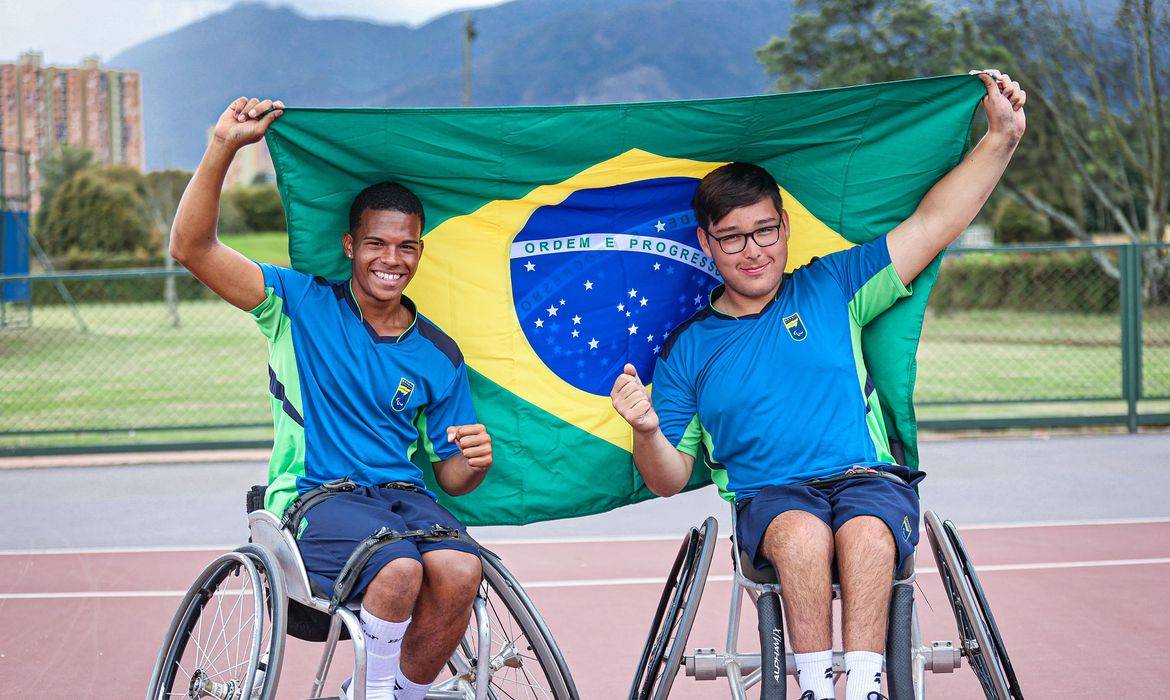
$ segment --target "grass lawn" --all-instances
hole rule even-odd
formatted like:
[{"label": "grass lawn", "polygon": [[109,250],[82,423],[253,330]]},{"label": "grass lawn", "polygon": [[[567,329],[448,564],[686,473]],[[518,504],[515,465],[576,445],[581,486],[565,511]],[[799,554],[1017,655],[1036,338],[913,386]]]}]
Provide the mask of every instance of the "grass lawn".
[{"label": "grass lawn", "polygon": [[282,231],[275,231],[245,234],[230,234],[220,236],[220,240],[227,245],[253,260],[286,266],[290,264],[288,249],[288,239],[286,233]]},{"label": "grass lawn", "polygon": [[[79,307],[90,331],[82,333],[64,306],[46,306],[34,309],[32,327],[0,330],[0,433],[35,431],[66,431],[107,428],[125,431],[210,425],[271,424],[267,391],[267,344],[249,316],[220,301],[193,301],[180,305],[180,327],[172,326],[162,303],[90,304]],[[0,448],[29,444],[28,437],[0,435]],[[60,435],[60,442],[74,442],[73,435]]]},{"label": "grass lawn", "polygon": [[[0,449],[165,442],[271,439],[266,343],[248,315],[219,300],[181,302],[179,327],[172,326],[162,303],[88,303],[79,307],[90,330],[82,333],[63,305],[34,307],[32,327],[0,329]],[[1110,316],[979,311],[929,316],[919,352],[917,396],[921,418],[984,417],[1101,413],[1115,413],[1122,403],[935,406],[926,403],[983,400],[1121,399],[1121,359],[1118,318]],[[1170,309],[1160,309],[1145,319],[1144,379],[1146,396],[1170,398]],[[261,244],[273,250],[276,234],[261,234],[244,253],[265,260]],[[252,427],[201,429],[197,426],[240,426]],[[105,428],[109,433],[74,433]]]}]

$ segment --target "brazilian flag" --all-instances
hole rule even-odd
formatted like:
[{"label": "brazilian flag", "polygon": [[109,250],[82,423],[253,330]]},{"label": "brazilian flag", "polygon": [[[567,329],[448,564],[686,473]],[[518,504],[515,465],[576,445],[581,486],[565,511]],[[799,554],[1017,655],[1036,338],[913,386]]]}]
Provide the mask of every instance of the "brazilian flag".
[{"label": "brazilian flag", "polygon": [[[477,415],[494,436],[495,464],[479,490],[443,503],[468,524],[517,524],[597,513],[651,497],[632,464],[630,428],[612,409],[608,390],[626,362],[648,378],[667,332],[702,306],[719,273],[698,245],[690,200],[701,177],[727,161],[749,161],[767,168],[779,182],[792,225],[788,269],[886,233],[912,212],[924,194],[965,153],[972,116],[985,90],[977,77],[962,75],[809,92],[728,99],[607,105],[454,109],[288,109],[267,134],[287,219],[293,268],[332,279],[347,279],[350,269],[340,244],[350,205],[357,192],[375,181],[396,180],[416,192],[426,208],[425,252],[407,292],[422,311],[457,341],[466,358]],[[914,408],[915,354],[927,299],[938,269],[937,259],[914,283],[914,292],[865,328],[862,339],[865,360],[885,410],[890,437],[903,445],[909,465],[917,464]],[[697,469],[691,487],[709,482],[707,470]]]}]

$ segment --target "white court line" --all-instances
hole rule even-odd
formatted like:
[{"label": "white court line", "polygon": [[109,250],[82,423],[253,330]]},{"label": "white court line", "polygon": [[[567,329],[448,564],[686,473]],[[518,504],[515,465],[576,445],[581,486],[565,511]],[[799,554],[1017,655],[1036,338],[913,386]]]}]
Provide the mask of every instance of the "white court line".
[{"label": "white court line", "polygon": [[[220,545],[158,546],[137,546],[90,548],[0,549],[0,556],[103,554],[194,552],[221,552],[234,550],[239,544]],[[679,541],[684,533],[664,535],[634,535],[514,538],[476,538],[486,546],[508,546],[532,544],[582,544],[636,542]],[[1148,517],[1142,518],[1067,520],[1027,522],[1022,521],[964,525],[959,527],[960,532],[983,530],[1087,526],[1111,526],[1170,523],[1170,517]]]},{"label": "white court line", "polygon": [[[980,574],[993,572],[1018,571],[1158,565],[1170,564],[1170,557],[1157,558],[1027,563],[979,566],[977,570]],[[10,593],[0,594],[0,600],[38,600],[61,599],[116,598],[163,598],[182,597],[186,591],[176,590],[148,590],[144,591],[91,591]],[[550,580],[529,582],[522,584],[526,590],[539,589],[615,586],[662,585],[666,580],[661,577],[631,577],[627,578]],[[707,577],[707,582],[731,582],[732,575],[712,575]],[[937,573],[937,568],[917,568],[916,574]]]}]

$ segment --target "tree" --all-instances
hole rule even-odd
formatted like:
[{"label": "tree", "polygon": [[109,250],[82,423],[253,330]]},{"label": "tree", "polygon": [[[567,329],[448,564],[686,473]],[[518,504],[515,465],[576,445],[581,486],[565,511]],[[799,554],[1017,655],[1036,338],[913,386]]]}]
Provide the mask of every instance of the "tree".
[{"label": "tree", "polygon": [[966,9],[945,16],[931,0],[796,0],[797,12],[790,25],[786,38],[774,38],[756,53],[769,74],[776,77],[775,88],[786,91],[887,81],[968,71],[972,65],[984,65],[975,59],[990,60],[996,58],[994,48],[977,39],[978,33]]},{"label": "tree", "polygon": [[89,150],[68,144],[62,144],[56,148],[46,153],[38,162],[40,205],[34,219],[34,230],[40,232],[45,222],[45,216],[58,190],[76,174],[92,165],[94,156]]},{"label": "tree", "polygon": [[[996,0],[990,5],[994,14],[1017,17],[1018,30],[1004,37],[1018,64],[1018,74],[1035,86],[1029,93],[1051,127],[1053,149],[1048,166],[1084,192],[1089,206],[1133,243],[1163,242],[1170,217],[1170,125],[1166,124],[1170,103],[1170,6],[1153,0],[1122,0],[1118,3],[1063,3],[1016,0]],[[1087,242],[1092,238],[1082,216],[1009,173],[1004,188],[1013,196]],[[1170,256],[1151,247],[1143,252],[1148,294],[1165,295],[1170,287]],[[1099,258],[1099,262],[1114,278],[1119,274],[1111,261]],[[1113,21],[1097,21],[1103,15]]]},{"label": "tree", "polygon": [[131,168],[119,166],[111,168],[90,168],[80,171],[59,188],[44,213],[44,225],[40,233],[42,245],[50,252],[56,254],[83,253],[117,254],[145,252],[150,247],[153,232],[146,203],[145,188],[140,174]]}]

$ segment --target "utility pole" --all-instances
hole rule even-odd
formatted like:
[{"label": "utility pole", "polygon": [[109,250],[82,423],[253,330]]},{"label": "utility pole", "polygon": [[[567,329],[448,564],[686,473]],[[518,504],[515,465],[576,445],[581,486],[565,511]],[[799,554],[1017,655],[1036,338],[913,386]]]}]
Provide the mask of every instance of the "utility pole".
[{"label": "utility pole", "polygon": [[472,103],[471,50],[472,44],[477,35],[471,12],[465,12],[464,20],[463,71],[463,105],[468,108]]}]

